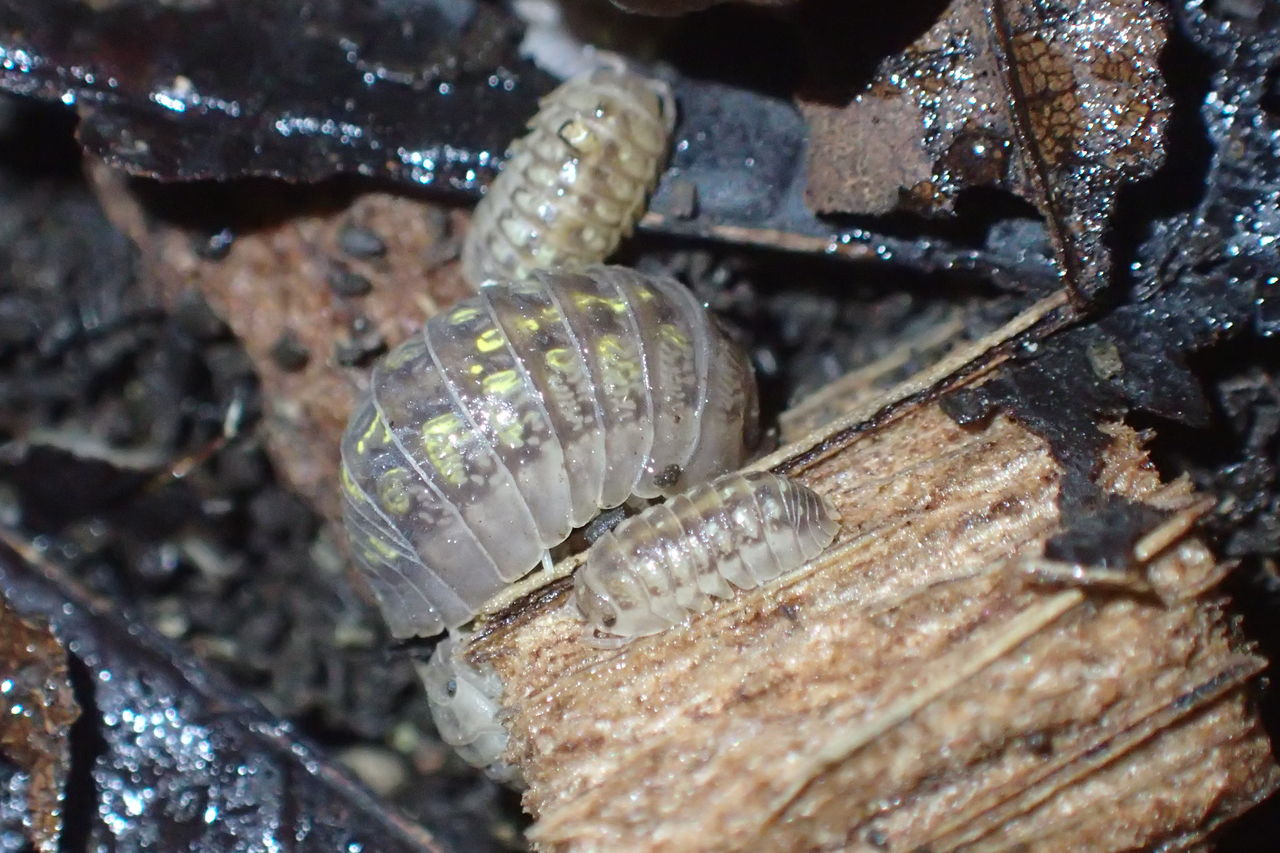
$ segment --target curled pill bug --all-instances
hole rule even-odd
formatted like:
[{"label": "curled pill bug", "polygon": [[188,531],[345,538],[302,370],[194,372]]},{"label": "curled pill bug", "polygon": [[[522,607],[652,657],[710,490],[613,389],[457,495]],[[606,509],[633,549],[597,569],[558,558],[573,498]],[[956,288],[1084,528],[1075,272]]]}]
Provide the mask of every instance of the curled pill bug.
[{"label": "curled pill bug", "polygon": [[472,666],[458,656],[458,644],[453,636],[448,636],[437,645],[428,661],[416,667],[426,690],[430,712],[442,741],[453,748],[467,763],[485,770],[488,775],[497,781],[519,785],[520,781],[518,769],[502,760],[508,741],[508,734],[500,720],[502,684],[496,673]]},{"label": "curled pill bug", "polygon": [[729,599],[736,589],[751,589],[802,566],[830,546],[839,528],[837,513],[825,498],[797,482],[769,473],[734,474],[703,484],[622,522],[592,545],[574,580],[574,600],[588,624],[601,634],[622,640],[657,633],[687,620],[692,613],[707,610],[713,598]]},{"label": "curled pill bug", "polygon": [[491,279],[521,279],[534,269],[581,268],[604,260],[633,229],[666,161],[675,117],[675,100],[668,85],[616,67],[602,66],[577,75],[544,97],[524,136],[512,144],[504,166],[475,210],[462,252],[462,274],[476,287]]},{"label": "curled pill bug", "polygon": [[354,559],[370,583],[393,634],[429,636],[468,623],[488,599],[533,569],[548,551],[603,510],[619,506],[633,496],[646,499],[671,495],[739,466],[756,440],[756,384],[746,357],[689,291],[673,280],[615,267],[594,267],[579,273],[537,273],[522,282],[495,283],[428,321],[423,331],[387,354],[375,365],[369,391],[357,405],[342,440],[341,486],[345,520]]}]

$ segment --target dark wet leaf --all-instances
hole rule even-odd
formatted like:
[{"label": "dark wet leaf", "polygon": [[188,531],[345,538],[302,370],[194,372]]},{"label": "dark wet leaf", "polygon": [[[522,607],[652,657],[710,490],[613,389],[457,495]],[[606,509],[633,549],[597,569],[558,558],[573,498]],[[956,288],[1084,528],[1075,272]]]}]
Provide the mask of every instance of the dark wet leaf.
[{"label": "dark wet leaf", "polygon": [[171,644],[109,603],[94,601],[50,565],[32,563],[0,545],[0,593],[22,618],[47,620],[63,639],[83,677],[77,688],[83,711],[84,738],[73,760],[83,765],[71,775],[81,778],[80,802],[68,799],[67,826],[78,834],[67,849],[198,851],[289,849],[294,851],[416,853],[445,850],[426,831],[403,820],[322,757],[287,724],[276,719],[230,683],[200,667]]},{"label": "dark wet leaf", "polygon": [[1280,84],[1280,16],[1274,3],[1207,4],[1190,2],[1178,7],[1178,22],[1197,47],[1209,57],[1213,85],[1198,110],[1212,149],[1205,176],[1195,176],[1205,189],[1187,213],[1155,222],[1151,238],[1140,248],[1136,264],[1138,290],[1143,296],[1187,280],[1203,287],[1252,281],[1261,282],[1251,316],[1244,319],[1263,336],[1277,335],[1276,317],[1280,306],[1280,284],[1275,277],[1280,265],[1280,104],[1276,87]]},{"label": "dark wet leaf", "polygon": [[80,713],[68,679],[66,651],[52,631],[38,620],[22,618],[0,599],[0,760],[14,764],[15,772],[6,788],[13,795],[18,787],[26,792],[11,805],[22,807],[23,813],[9,814],[9,803],[0,806],[0,835],[18,831],[41,853],[57,851],[63,824],[64,789],[70,762],[69,731]]},{"label": "dark wet leaf", "polygon": [[80,140],[88,151],[132,173],[172,180],[262,175],[310,182],[339,172],[386,175],[417,184],[439,184],[465,190],[484,178],[553,80],[514,55],[519,32],[513,21],[489,5],[462,0],[417,3],[273,2],[162,3],[145,0],[114,3],[0,1],[1,83],[6,90],[76,105],[81,115]]},{"label": "dark wet leaf", "polygon": [[[157,0],[106,2],[0,0],[0,89],[75,106],[81,116],[80,141],[88,152],[129,173],[167,181],[264,176],[305,183],[340,174],[356,174],[478,198],[541,97],[557,82],[517,55],[523,25],[496,5],[470,0],[362,3],[300,0],[165,3]],[[680,108],[675,151],[642,227],[656,231],[873,261],[888,260],[929,268],[973,270],[998,279],[1043,280],[1048,272],[1028,242],[1000,243],[981,250],[937,240],[921,243],[831,226],[803,203],[807,132],[803,118],[788,101],[717,83],[672,78]]]},{"label": "dark wet leaf", "polygon": [[[701,10],[721,3],[732,2],[732,0],[611,0],[615,6],[634,13],[661,16],[673,16]],[[798,1],[796,0],[743,0],[747,2],[765,6],[784,6]]]},{"label": "dark wet leaf", "polygon": [[[1067,471],[1061,501],[1065,512],[1078,515],[1097,511],[1098,493],[1091,481],[1100,451],[1110,439],[1095,426],[1100,419],[1137,411],[1195,428],[1208,427],[1211,413],[1203,388],[1206,371],[1189,368],[1193,355],[1232,340],[1250,354],[1236,368],[1252,360],[1267,364],[1263,339],[1272,334],[1260,308],[1276,298],[1275,270],[1280,269],[1280,206],[1280,125],[1266,107],[1268,86],[1280,57],[1280,18],[1250,4],[1213,11],[1191,2],[1178,9],[1180,26],[1209,58],[1213,86],[1199,106],[1211,152],[1198,181],[1205,188],[1189,211],[1155,221],[1150,238],[1137,250],[1135,299],[1090,324],[1066,331],[1022,353],[1020,362],[990,383],[946,398],[942,405],[961,423],[1003,409],[1045,437]],[[1270,510],[1276,474],[1268,443],[1274,441],[1275,384],[1264,368],[1237,377],[1219,378],[1215,391],[1227,420],[1213,430],[1235,429],[1248,437],[1242,460],[1212,475],[1212,491],[1223,496],[1234,552],[1269,554],[1276,524]]]},{"label": "dark wet leaf", "polygon": [[806,103],[813,134],[807,199],[818,212],[882,214],[901,207],[929,213],[950,212],[961,190],[994,185],[1029,199],[1046,218],[1061,271],[1078,300],[1085,301],[1109,281],[1110,259],[1103,238],[1118,187],[1153,172],[1163,159],[1162,137],[1169,105],[1156,61],[1165,40],[1165,8],[1147,0],[1092,0],[1079,4],[1060,4],[1039,0],[955,0],[931,29],[901,53],[883,61],[870,88],[847,104]]}]

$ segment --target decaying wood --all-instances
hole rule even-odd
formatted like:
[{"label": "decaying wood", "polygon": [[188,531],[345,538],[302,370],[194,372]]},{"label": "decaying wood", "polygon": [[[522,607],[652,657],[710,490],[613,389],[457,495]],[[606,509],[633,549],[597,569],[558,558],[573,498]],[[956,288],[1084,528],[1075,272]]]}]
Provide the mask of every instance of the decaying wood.
[{"label": "decaying wood", "polygon": [[1212,588],[1224,571],[1189,530],[1205,506],[1184,479],[1162,484],[1132,429],[1108,424],[1111,444],[1096,478],[1101,491],[1161,509],[1166,517],[1138,540],[1129,574],[1081,566],[1045,572],[1044,544],[1067,525],[1057,503],[1061,468],[1045,441],[1004,415],[980,429],[958,427],[933,403],[919,403],[865,431],[850,430],[848,418],[771,456],[767,462],[833,498],[843,516],[841,536],[819,561],[779,581],[720,603],[685,626],[611,651],[587,645],[563,578],[516,602],[470,637],[464,653],[473,665],[492,667],[503,680],[508,753],[529,784],[524,803],[537,820],[528,835],[541,850],[606,850],[1105,849],[1191,844],[1280,785],[1280,775],[1246,692],[1264,662],[1242,643]]}]

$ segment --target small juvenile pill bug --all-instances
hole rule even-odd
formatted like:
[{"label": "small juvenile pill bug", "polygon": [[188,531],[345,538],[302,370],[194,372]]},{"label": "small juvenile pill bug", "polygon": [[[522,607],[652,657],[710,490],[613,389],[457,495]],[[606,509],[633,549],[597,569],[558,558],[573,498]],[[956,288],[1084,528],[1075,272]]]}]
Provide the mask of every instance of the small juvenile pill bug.
[{"label": "small juvenile pill bug", "polygon": [[673,494],[739,466],[755,442],[757,410],[754,376],[743,352],[724,335],[694,296],[677,282],[616,267],[595,267],[579,273],[536,273],[525,281],[493,284],[428,321],[423,331],[386,355],[374,367],[370,389],[353,414],[342,441],[341,483],[346,524],[354,557],[369,581],[395,636],[432,635],[467,623],[490,597],[531,570],[547,551],[602,510],[621,505],[632,496],[646,499]]},{"label": "small juvenile pill bug", "polygon": [[508,741],[508,733],[500,722],[502,684],[497,674],[489,670],[481,670],[458,658],[455,639],[451,634],[439,643],[426,663],[418,665],[419,675],[426,689],[429,709],[442,741],[453,748],[470,765],[484,769],[495,780],[519,785],[520,778],[518,769],[502,760]]},{"label": "small juvenile pill bug", "polygon": [[668,85],[615,67],[598,67],[572,78],[540,100],[540,109],[528,124],[529,133],[512,144],[505,165],[475,210],[462,252],[462,273],[476,288],[489,279],[521,279],[534,269],[579,268],[603,261],[634,228],[666,160],[675,117],[675,100]]},{"label": "small juvenile pill bug", "polygon": [[574,599],[585,620],[600,633],[624,639],[658,633],[686,620],[691,613],[707,610],[712,598],[729,599],[736,589],[751,589],[801,566],[830,546],[840,526],[836,512],[827,500],[803,485],[771,473],[733,474],[696,486],[662,504],[652,506],[603,535],[591,547],[574,580]]}]

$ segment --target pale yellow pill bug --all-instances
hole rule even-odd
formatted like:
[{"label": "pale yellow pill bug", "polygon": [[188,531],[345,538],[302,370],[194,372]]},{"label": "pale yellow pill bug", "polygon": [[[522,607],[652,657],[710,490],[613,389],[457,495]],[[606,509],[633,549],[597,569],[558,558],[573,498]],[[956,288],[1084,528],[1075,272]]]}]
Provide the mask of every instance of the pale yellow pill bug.
[{"label": "pale yellow pill bug", "polygon": [[547,551],[602,510],[620,505],[633,495],[646,498],[670,495],[739,466],[756,439],[756,383],[744,354],[719,328],[690,292],[676,282],[616,267],[594,267],[579,273],[537,273],[524,282],[496,283],[431,319],[421,333],[386,355],[374,368],[370,389],[351,418],[341,446],[344,513],[354,558],[368,579],[395,636],[429,635],[467,623],[490,597],[531,570]]},{"label": "pale yellow pill bug", "polygon": [[462,272],[475,288],[490,279],[521,279],[534,269],[579,268],[603,261],[634,228],[666,162],[675,118],[675,102],[669,86],[618,67],[598,67],[568,80],[541,100],[539,112],[528,122],[529,133],[511,145],[505,165],[474,212],[462,253]]},{"label": "pale yellow pill bug", "polygon": [[736,589],[751,589],[804,565],[830,546],[840,526],[833,506],[816,492],[794,481],[769,473],[734,474],[694,487],[627,520],[593,543],[575,577],[574,598],[587,623],[601,634],[627,639],[657,633],[687,620],[692,613],[707,610],[713,598],[729,599]]}]

